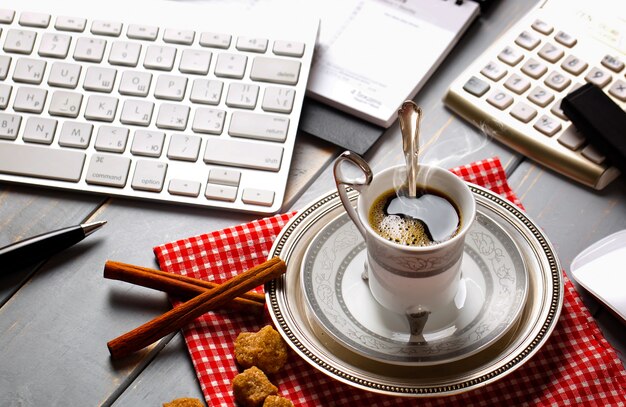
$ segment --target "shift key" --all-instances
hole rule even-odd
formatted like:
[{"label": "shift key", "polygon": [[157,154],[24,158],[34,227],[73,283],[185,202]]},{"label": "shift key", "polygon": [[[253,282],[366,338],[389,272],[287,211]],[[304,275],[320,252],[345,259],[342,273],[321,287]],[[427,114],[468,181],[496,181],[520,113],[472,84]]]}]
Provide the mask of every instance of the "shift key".
[{"label": "shift key", "polygon": [[279,171],[281,164],[283,151],[283,147],[265,143],[249,142],[216,138],[207,140],[206,148],[204,156],[204,162],[208,164],[216,164],[270,171]]},{"label": "shift key", "polygon": [[131,161],[129,158],[102,154],[94,154],[91,158],[86,175],[86,182],[89,184],[93,184],[109,186],[123,188],[126,183]]}]

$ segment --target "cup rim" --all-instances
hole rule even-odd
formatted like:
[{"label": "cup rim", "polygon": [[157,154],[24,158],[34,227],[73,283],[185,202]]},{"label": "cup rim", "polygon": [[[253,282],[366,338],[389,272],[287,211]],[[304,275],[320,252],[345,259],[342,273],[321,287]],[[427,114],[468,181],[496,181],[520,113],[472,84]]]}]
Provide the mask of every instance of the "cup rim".
[{"label": "cup rim", "polygon": [[[362,201],[362,194],[359,194],[357,201],[357,214],[362,224],[369,234],[373,236],[377,241],[391,247],[417,252],[426,252],[438,250],[456,244],[459,240],[463,240],[467,231],[474,222],[476,215],[476,200],[466,181],[445,168],[429,164],[419,164],[419,166],[433,169],[444,173],[454,178],[462,184],[462,189],[466,191],[471,200],[472,211],[466,221],[462,223],[461,228],[458,233],[451,238],[443,242],[436,243],[426,246],[420,246],[402,245],[384,238],[375,231],[369,223],[369,208],[364,208],[367,216],[366,219],[362,219],[361,203]],[[405,165],[396,165],[398,166],[389,167],[375,174],[372,183],[375,182],[377,176],[400,169],[405,168]]]}]

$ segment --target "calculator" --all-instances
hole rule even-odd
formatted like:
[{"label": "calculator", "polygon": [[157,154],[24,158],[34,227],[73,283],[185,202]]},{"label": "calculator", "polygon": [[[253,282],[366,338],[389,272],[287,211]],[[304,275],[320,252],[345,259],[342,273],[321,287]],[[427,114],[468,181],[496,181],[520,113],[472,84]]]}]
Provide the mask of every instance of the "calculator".
[{"label": "calculator", "polygon": [[444,98],[446,106],[493,137],[529,158],[578,182],[595,189],[603,189],[620,174],[619,170],[610,164],[605,156],[574,127],[560,108],[561,99],[588,81],[601,88],[622,110],[626,110],[626,7],[618,1],[598,0],[593,2],[581,1],[547,0],[538,5],[503,35],[491,46],[451,84]]}]

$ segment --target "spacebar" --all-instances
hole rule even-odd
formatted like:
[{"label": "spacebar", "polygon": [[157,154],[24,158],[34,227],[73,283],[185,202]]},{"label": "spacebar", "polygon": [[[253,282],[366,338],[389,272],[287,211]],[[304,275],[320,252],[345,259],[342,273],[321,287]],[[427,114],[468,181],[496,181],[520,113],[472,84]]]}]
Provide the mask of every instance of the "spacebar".
[{"label": "spacebar", "polygon": [[80,178],[85,159],[85,153],[75,151],[63,150],[59,150],[48,147],[44,147],[16,144],[0,143],[0,173],[50,179],[69,181],[77,182]]}]

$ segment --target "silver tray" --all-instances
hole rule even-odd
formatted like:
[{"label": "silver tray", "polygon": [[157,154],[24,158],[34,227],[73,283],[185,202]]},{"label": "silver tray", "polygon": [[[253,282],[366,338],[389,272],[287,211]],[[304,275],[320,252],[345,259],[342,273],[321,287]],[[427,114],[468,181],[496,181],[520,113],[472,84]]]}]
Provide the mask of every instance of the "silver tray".
[{"label": "silver tray", "polygon": [[[551,245],[536,225],[513,204],[484,188],[469,184],[475,196],[479,214],[493,220],[512,238],[519,249],[528,273],[528,297],[520,318],[506,334],[482,351],[462,359],[432,366],[402,366],[375,360],[348,349],[326,333],[311,314],[302,291],[300,270],[305,251],[313,239],[324,226],[344,211],[336,192],[328,193],[311,203],[292,218],[277,237],[268,257],[279,256],[287,263],[287,274],[265,286],[270,314],[278,330],[292,349],[308,363],[330,377],[360,389],[393,396],[424,397],[458,394],[499,380],[524,364],[541,348],[556,325],[563,301],[563,284],[560,265]],[[351,193],[351,200],[356,201],[356,193]]]}]

